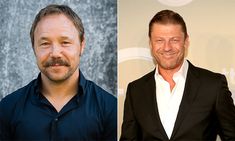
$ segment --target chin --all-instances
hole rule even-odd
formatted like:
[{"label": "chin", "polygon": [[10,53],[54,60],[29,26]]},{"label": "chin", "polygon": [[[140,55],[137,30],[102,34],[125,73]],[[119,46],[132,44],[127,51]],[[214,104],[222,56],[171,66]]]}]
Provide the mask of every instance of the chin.
[{"label": "chin", "polygon": [[46,77],[50,80],[54,82],[62,82],[68,79],[71,75],[68,74],[70,73],[62,73],[64,74],[58,73],[44,73]]},{"label": "chin", "polygon": [[179,65],[178,63],[174,62],[171,62],[167,63],[160,63],[159,65],[163,68],[167,70],[169,70],[177,68]]},{"label": "chin", "polygon": [[61,82],[65,81],[71,77],[72,77],[75,71],[71,69],[56,70],[50,69],[45,69],[41,71],[44,75],[44,76],[51,81],[56,82]]},{"label": "chin", "polygon": [[68,79],[70,77],[52,77],[50,76],[47,78],[54,82],[62,82]]}]

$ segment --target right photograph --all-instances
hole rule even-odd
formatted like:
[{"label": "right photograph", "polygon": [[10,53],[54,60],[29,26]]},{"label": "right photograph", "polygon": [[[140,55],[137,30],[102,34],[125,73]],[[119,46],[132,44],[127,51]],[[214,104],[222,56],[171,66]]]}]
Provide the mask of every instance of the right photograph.
[{"label": "right photograph", "polygon": [[216,0],[209,0],[205,1],[199,0],[118,0],[118,137],[119,141],[134,140],[180,141],[235,141],[235,66],[235,19],[230,16],[234,11],[235,2],[230,0],[226,3]]}]

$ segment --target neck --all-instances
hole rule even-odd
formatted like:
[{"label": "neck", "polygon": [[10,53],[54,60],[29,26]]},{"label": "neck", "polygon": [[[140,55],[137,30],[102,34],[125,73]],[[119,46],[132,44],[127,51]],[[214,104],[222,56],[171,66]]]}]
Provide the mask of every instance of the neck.
[{"label": "neck", "polygon": [[65,104],[69,102],[70,98],[71,100],[73,96],[76,95],[78,87],[78,82],[79,72],[77,69],[72,76],[65,80],[60,82],[56,82],[52,81],[49,79],[43,74],[41,74],[42,82],[42,93],[52,105],[53,105],[57,112],[58,112],[63,108]]},{"label": "neck", "polygon": [[159,73],[163,78],[163,79],[169,83],[170,85],[170,87],[171,91],[172,91],[175,85],[175,83],[173,79],[174,74],[179,71],[183,63],[183,61],[180,65],[173,69],[165,69],[159,66],[158,69]]}]

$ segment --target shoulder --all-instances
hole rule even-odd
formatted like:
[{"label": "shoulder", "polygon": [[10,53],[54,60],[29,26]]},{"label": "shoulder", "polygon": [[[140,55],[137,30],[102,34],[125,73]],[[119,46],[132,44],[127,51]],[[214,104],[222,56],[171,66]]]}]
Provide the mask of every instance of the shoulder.
[{"label": "shoulder", "polygon": [[28,85],[27,85],[23,87],[18,89],[18,90],[15,91],[11,93],[4,97],[1,101],[1,105],[4,104],[5,106],[9,105],[13,105],[15,103],[22,97],[24,97],[24,95],[25,95],[28,88]]},{"label": "shoulder", "polygon": [[23,87],[17,90],[12,93],[9,94],[3,98],[0,102],[0,112],[4,112],[6,114],[12,112],[15,108],[17,104],[18,103],[27,97],[27,95],[31,87],[34,82],[34,80],[30,82],[30,83]]},{"label": "shoulder", "polygon": [[209,94],[210,95],[216,96],[216,95],[220,94],[220,92],[229,90],[228,89],[228,86],[227,81],[225,75],[208,70],[203,68],[197,67],[194,66],[190,64],[189,67],[188,73],[187,77],[186,82],[187,85],[191,85],[189,84],[190,82],[192,86],[193,85],[198,84],[200,85],[200,91],[204,91],[200,93],[206,93],[208,97]]},{"label": "shoulder", "polygon": [[145,89],[145,88],[154,87],[155,83],[154,76],[155,72],[155,68],[154,70],[146,74],[138,79],[135,80],[129,83],[127,87],[129,89],[133,88],[137,90],[137,91]]},{"label": "shoulder", "polygon": [[92,81],[86,79],[81,71],[79,71],[79,87],[82,88],[83,94],[90,99],[98,98],[96,99],[101,100],[105,100],[107,99],[112,101],[116,101],[116,99],[113,95],[109,93],[99,86]]},{"label": "shoulder", "polygon": [[155,70],[153,70],[140,78],[129,83],[127,87],[126,94],[126,99],[133,100],[134,103],[134,100],[136,104],[139,105],[139,103],[146,101],[143,99],[148,98],[146,99],[152,98],[154,92],[156,87],[155,82],[154,76],[155,72]]},{"label": "shoulder", "polygon": [[108,122],[109,121],[113,122],[116,121],[117,115],[117,98],[113,95],[109,93],[99,86],[97,85],[93,82],[89,80],[87,80],[86,84],[85,93],[83,94],[87,95],[86,98],[89,99],[90,103],[97,108],[98,108],[99,114],[103,115],[101,116],[104,122]]},{"label": "shoulder", "polygon": [[148,83],[153,81],[151,80],[154,80],[155,68],[154,70],[137,79],[129,83],[129,85],[138,85],[136,86],[141,85]]},{"label": "shoulder", "polygon": [[220,73],[214,72],[207,69],[202,68],[198,67],[195,66],[190,63],[189,64],[189,70],[188,72],[192,73],[199,77],[200,77],[201,80],[209,81],[214,82],[216,82],[226,79],[224,75]]},{"label": "shoulder", "polygon": [[96,84],[92,81],[88,80],[85,81],[87,81],[86,84],[85,88],[84,91],[85,89],[85,94],[90,94],[88,95],[95,96],[98,100],[105,101],[116,101],[116,97],[109,93],[105,90]]},{"label": "shoulder", "polygon": [[16,100],[16,101],[21,97],[22,97],[28,93],[28,90],[29,92],[31,88],[34,84],[36,80],[35,78],[34,80],[33,80],[26,85],[9,94],[3,98],[1,102],[4,101],[2,102],[7,101],[12,101],[12,102]]}]

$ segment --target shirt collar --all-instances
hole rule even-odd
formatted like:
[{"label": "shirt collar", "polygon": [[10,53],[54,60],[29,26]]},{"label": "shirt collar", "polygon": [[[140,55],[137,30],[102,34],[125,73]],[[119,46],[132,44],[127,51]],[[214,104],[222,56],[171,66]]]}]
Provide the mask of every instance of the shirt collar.
[{"label": "shirt collar", "polygon": [[87,80],[84,76],[83,74],[79,69],[79,80],[78,87],[79,87],[78,91],[79,89],[78,93],[81,94],[85,94]]},{"label": "shirt collar", "polygon": [[[181,78],[186,79],[188,69],[189,65],[186,59],[184,59],[183,63],[179,71],[178,71],[173,75],[173,79],[174,79],[178,77],[183,77]],[[158,65],[156,65],[155,77],[162,77],[159,73],[158,69]]]}]

